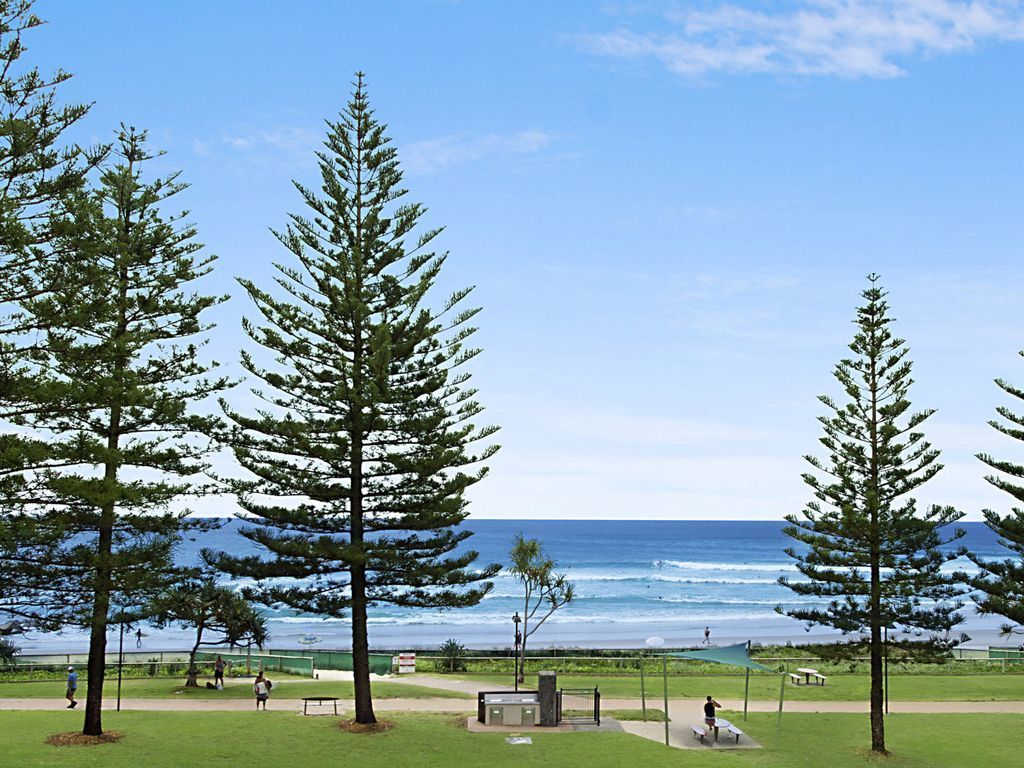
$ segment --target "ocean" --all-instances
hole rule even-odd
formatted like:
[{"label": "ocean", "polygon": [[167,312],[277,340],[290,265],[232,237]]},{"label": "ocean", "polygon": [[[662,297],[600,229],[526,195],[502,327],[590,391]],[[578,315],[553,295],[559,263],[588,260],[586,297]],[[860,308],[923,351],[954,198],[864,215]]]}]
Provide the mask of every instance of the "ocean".
[{"label": "ocean", "polygon": [[[777,604],[793,606],[804,600],[777,583],[779,576],[801,577],[783,549],[792,544],[777,521],[470,520],[464,525],[475,532],[466,545],[480,553],[479,564],[506,563],[514,535],[540,539],[546,552],[577,586],[577,601],[557,612],[530,640],[531,647],[642,647],[651,638],[661,638],[668,647],[700,644],[706,626],[714,643],[741,641],[784,642],[839,637],[824,628],[811,628],[774,612]],[[472,648],[507,648],[513,640],[512,614],[523,611],[522,593],[515,582],[504,573],[496,579],[494,589],[479,605],[464,609],[444,611],[379,606],[372,609],[369,620],[371,646],[383,649],[425,649],[453,638]],[[312,634],[318,641],[317,647],[343,649],[350,646],[349,620],[302,615],[287,609],[267,609],[272,648],[300,647],[297,641]],[[181,563],[197,563],[199,548],[208,547],[238,554],[254,551],[251,544],[237,533],[240,521],[231,519],[220,529],[183,544],[178,553]],[[78,652],[87,646],[84,634],[71,632],[58,635],[31,634],[20,641],[24,652]],[[961,542],[986,558],[1006,557],[995,537],[982,523],[966,523],[967,537]],[[979,617],[967,606],[964,628],[975,644],[998,643],[999,617]],[[159,631],[146,627],[146,650],[173,650],[185,647],[191,633],[177,629]],[[970,561],[958,560],[949,567],[970,570]]]}]

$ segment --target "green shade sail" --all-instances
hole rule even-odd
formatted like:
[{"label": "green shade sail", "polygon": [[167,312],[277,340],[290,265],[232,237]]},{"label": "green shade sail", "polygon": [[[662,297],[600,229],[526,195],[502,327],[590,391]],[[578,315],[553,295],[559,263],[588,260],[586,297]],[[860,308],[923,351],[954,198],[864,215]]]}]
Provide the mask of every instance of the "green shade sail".
[{"label": "green shade sail", "polygon": [[734,645],[708,649],[664,654],[668,657],[685,658],[735,666],[748,669],[771,672],[777,671],[751,660],[749,656],[747,642]]}]

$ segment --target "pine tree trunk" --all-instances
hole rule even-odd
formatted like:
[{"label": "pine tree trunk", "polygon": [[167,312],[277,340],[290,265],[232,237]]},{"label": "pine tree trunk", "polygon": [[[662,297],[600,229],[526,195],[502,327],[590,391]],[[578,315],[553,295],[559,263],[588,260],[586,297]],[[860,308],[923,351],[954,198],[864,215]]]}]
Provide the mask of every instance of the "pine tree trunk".
[{"label": "pine tree trunk", "polygon": [[362,724],[371,724],[376,722],[372,701],[369,676],[368,645],[365,590],[365,578],[363,566],[353,566],[351,579],[352,603],[353,675],[354,679],[355,721]]},{"label": "pine tree trunk", "polygon": [[[96,580],[90,630],[90,640],[87,667],[87,689],[83,735],[102,736],[102,702],[105,671],[106,636],[110,597],[110,561],[112,549],[113,529],[113,504],[102,511],[97,551]],[[111,472],[108,466],[107,475]]]},{"label": "pine tree trunk", "polygon": [[883,684],[883,666],[881,633],[879,622],[873,622],[871,629],[870,666],[871,683],[870,694],[870,715],[872,742],[872,751],[878,753],[886,753],[884,729]]},{"label": "pine tree trunk", "polygon": [[200,623],[197,628],[197,634],[196,641],[190,652],[189,659],[189,664],[187,672],[187,678],[185,687],[198,687],[198,670],[196,666],[195,659],[198,648],[201,644],[204,626]]}]

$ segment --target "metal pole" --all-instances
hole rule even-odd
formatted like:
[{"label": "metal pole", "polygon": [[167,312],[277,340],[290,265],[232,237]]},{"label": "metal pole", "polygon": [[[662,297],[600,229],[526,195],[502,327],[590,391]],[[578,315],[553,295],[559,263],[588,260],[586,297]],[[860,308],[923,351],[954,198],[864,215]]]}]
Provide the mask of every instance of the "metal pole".
[{"label": "metal pole", "polygon": [[646,705],[645,688],[644,665],[644,658],[641,652],[640,659],[640,675],[641,695],[642,707],[643,721],[647,722]]},{"label": "metal pole", "polygon": [[[746,669],[745,681],[744,710],[743,717],[746,722],[748,715],[749,685],[750,669],[748,665]],[[748,639],[747,645],[747,649],[748,663],[751,643]]]},{"label": "metal pole", "polygon": [[122,679],[123,657],[124,620],[124,614],[122,609],[120,617],[119,657],[118,672],[117,697],[117,704],[116,711],[121,711],[121,695]]},{"label": "metal pole", "polygon": [[668,695],[667,672],[667,655],[663,655],[664,708],[664,724],[665,742],[666,746],[669,746],[669,716]]}]

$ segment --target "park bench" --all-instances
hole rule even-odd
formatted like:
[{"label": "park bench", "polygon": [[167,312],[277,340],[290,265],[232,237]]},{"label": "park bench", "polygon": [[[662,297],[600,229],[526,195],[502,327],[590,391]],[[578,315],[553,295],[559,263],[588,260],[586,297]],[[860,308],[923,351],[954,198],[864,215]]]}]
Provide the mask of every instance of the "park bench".
[{"label": "park bench", "polygon": [[736,743],[739,743],[740,736],[744,735],[743,731],[734,725],[729,725],[727,729],[729,733],[736,737]]},{"label": "park bench", "polygon": [[801,675],[794,673],[787,673],[791,680],[795,685],[800,685],[802,680]]},{"label": "park bench", "polygon": [[334,716],[338,714],[337,705],[338,697],[303,697],[303,715],[306,716],[309,704],[316,704],[317,706],[321,706],[327,703],[333,703]]},{"label": "park bench", "polygon": [[706,729],[696,725],[691,726],[694,736],[699,738],[700,742],[704,744],[704,739],[708,734]]},{"label": "park bench", "polygon": [[814,673],[813,676],[816,680],[818,684],[824,686],[828,676],[823,675],[819,673]]}]

